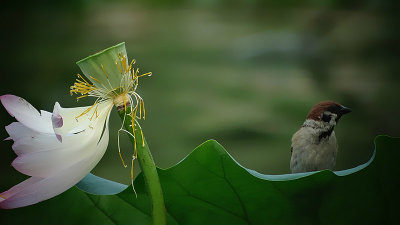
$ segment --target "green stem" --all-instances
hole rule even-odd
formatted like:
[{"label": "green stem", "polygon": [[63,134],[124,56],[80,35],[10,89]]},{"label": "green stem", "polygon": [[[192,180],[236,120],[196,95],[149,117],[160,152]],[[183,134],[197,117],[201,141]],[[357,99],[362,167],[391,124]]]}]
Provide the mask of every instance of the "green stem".
[{"label": "green stem", "polygon": [[[153,223],[155,225],[166,225],[166,212],[164,202],[163,193],[154,161],[146,141],[139,128],[139,126],[135,120],[135,131],[136,145],[137,155],[139,163],[145,182],[148,195],[151,205],[152,209]],[[133,134],[133,131],[131,126],[131,117],[125,116],[124,118],[124,114],[128,115],[131,112],[128,112],[130,107],[127,107],[127,113],[122,110],[119,113],[122,120],[125,118],[124,126],[126,130],[127,130]],[[130,135],[130,139],[133,145],[135,143],[134,139]]]}]

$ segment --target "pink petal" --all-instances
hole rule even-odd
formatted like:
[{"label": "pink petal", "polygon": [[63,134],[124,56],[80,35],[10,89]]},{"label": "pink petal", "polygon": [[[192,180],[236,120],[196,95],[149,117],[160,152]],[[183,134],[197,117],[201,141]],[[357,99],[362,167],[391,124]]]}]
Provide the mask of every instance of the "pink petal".
[{"label": "pink petal", "polygon": [[7,191],[4,192],[0,194],[2,196],[6,199],[10,198],[13,195],[18,192],[19,192],[27,187],[28,187],[41,180],[43,180],[43,178],[32,177],[14,186]]},{"label": "pink petal", "polygon": [[[9,127],[9,131],[16,140],[13,146],[13,148],[19,155],[12,165],[22,172],[34,176],[1,194],[4,198],[0,198],[0,208],[15,208],[30,205],[53,197],[67,190],[81,180],[99,161],[104,154],[107,147],[109,138],[108,121],[112,104],[105,105],[104,110],[99,111],[99,118],[94,121],[84,121],[84,123],[66,123],[61,129],[68,128],[64,134],[62,143],[58,141],[54,134],[50,114],[42,110],[42,115],[24,100],[12,95],[0,96],[1,103],[6,106],[7,110],[19,120],[21,124],[15,124]],[[71,112],[65,115],[70,119],[65,121],[74,121],[77,113],[85,108],[65,110]],[[38,126],[36,121],[40,121],[38,125],[45,124],[45,129],[41,128],[34,128],[31,126]],[[83,129],[89,122],[93,125],[93,129]],[[50,125],[51,132],[42,132]],[[24,130],[25,126],[33,131]],[[79,134],[74,134],[76,130],[80,131]],[[106,128],[103,133],[103,128],[106,124]]]},{"label": "pink petal", "polygon": [[90,170],[85,164],[89,164],[87,160],[82,161],[54,176],[46,178],[40,178],[32,177],[4,192],[1,194],[6,199],[0,202],[0,208],[8,209],[21,207],[34,204],[48,199],[60,194],[73,186],[83,178]]},{"label": "pink petal", "polygon": [[56,133],[56,137],[59,142],[63,142],[61,141],[63,140],[61,135],[57,134]]},{"label": "pink petal", "polygon": [[103,137],[96,146],[92,146],[94,155],[83,160],[81,160],[67,168],[52,176],[47,178],[42,178],[32,177],[6,191],[0,194],[6,198],[0,202],[0,208],[11,209],[31,205],[48,199],[60,194],[73,186],[81,180],[99,161],[104,154],[108,144],[108,126]]},{"label": "pink petal", "polygon": [[[52,122],[53,128],[61,128],[63,125],[63,119],[57,107],[54,107],[54,109],[51,119],[52,117]],[[56,104],[58,104],[57,102]]]},{"label": "pink petal", "polygon": [[10,115],[14,117],[25,126],[31,129],[39,132],[52,133],[52,127],[51,120],[47,116],[43,116],[30,104],[22,98],[12,95],[4,95],[0,96],[0,100]]}]

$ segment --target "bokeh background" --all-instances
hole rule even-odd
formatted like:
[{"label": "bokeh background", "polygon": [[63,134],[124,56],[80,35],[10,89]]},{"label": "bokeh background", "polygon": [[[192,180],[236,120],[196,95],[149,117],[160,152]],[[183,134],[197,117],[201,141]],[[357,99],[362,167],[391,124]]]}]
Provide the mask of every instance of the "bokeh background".
[{"label": "bokeh background", "polygon": [[[0,78],[0,94],[10,93],[23,97],[38,109],[52,111],[56,100],[64,107],[73,107],[91,104],[91,100],[76,101],[69,93],[69,88],[80,71],[75,62],[95,52],[124,41],[130,58],[134,57],[142,71],[153,71],[153,76],[142,80],[138,92],[145,99],[147,119],[141,123],[157,165],[162,168],[172,167],[206,139],[216,139],[243,166],[268,174],[289,173],[290,140],[293,133],[300,127],[312,105],[322,100],[335,100],[353,109],[352,113],[343,117],[336,129],[340,150],[337,161],[337,170],[353,167],[368,160],[372,154],[374,137],[380,133],[399,137],[400,113],[400,78],[398,72],[399,40],[398,1],[366,0],[353,1],[237,0],[177,0],[125,1],[75,0],[70,1],[35,1],[2,3],[1,11]],[[121,121],[114,111],[111,122],[111,140],[105,156],[93,172],[98,175],[124,183],[130,183],[129,169],[124,169],[117,153],[117,131]],[[26,178],[11,167],[11,162],[15,158],[10,141],[0,141],[0,190],[5,190]],[[8,137],[3,127],[14,121],[1,106],[0,113],[0,139]],[[132,147],[124,135],[122,149],[127,160],[132,153]]]}]

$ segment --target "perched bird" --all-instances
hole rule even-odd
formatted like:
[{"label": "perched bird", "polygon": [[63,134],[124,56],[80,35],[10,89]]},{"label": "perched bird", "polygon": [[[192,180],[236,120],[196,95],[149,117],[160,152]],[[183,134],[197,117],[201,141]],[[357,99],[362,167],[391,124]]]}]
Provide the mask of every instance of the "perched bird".
[{"label": "perched bird", "polygon": [[300,129],[292,136],[291,153],[290,168],[292,173],[306,172],[327,169],[333,170],[336,162],[336,158],[338,147],[334,131],[335,126],[343,115],[352,111],[350,109],[332,101],[324,101],[313,106],[307,116],[305,121]]}]

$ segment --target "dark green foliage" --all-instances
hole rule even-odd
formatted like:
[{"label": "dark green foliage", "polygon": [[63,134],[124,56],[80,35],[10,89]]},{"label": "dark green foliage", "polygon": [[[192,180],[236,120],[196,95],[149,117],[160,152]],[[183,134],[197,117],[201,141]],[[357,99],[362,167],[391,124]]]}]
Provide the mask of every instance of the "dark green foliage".
[{"label": "dark green foliage", "polygon": [[[383,136],[378,136],[375,141],[376,145],[376,158],[364,169],[359,167],[343,172],[349,175],[339,176],[330,171],[324,171],[302,175],[292,175],[274,176],[262,175],[242,167],[235,162],[220,144],[215,141],[208,141],[201,145],[177,165],[165,170],[159,169],[159,175],[163,188],[168,215],[168,224],[208,225],[217,224],[308,224],[396,224],[396,203],[400,200],[397,191],[399,187],[397,183],[400,171],[395,160],[399,158],[400,139]],[[138,198],[133,194],[132,188],[128,188],[116,195],[94,195],[81,191],[76,187],[53,199],[33,206],[13,210],[1,211],[1,224],[63,224],[151,224],[150,211],[142,177],[140,174],[135,181]]]}]

